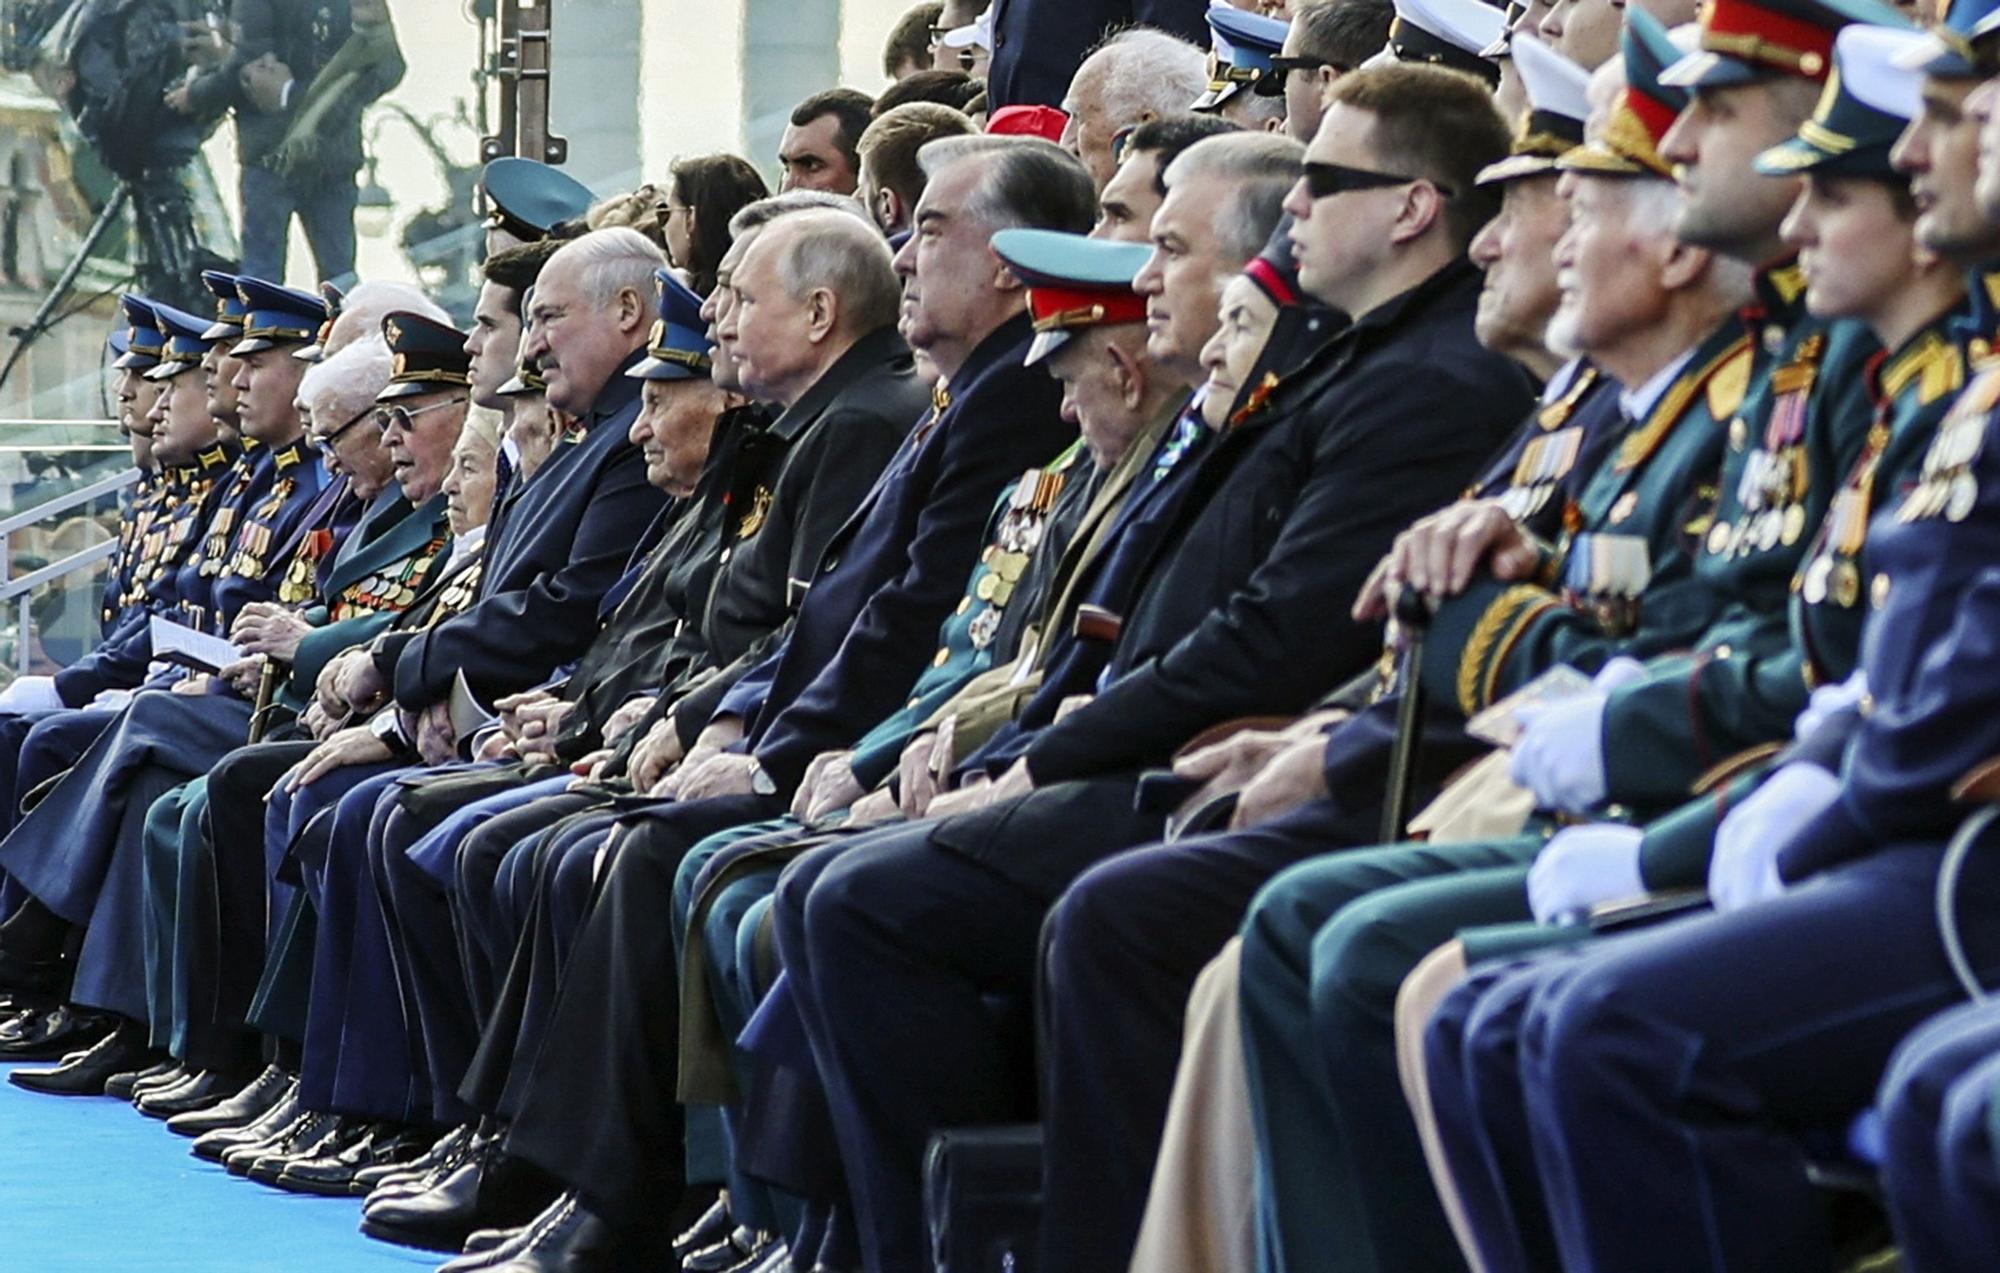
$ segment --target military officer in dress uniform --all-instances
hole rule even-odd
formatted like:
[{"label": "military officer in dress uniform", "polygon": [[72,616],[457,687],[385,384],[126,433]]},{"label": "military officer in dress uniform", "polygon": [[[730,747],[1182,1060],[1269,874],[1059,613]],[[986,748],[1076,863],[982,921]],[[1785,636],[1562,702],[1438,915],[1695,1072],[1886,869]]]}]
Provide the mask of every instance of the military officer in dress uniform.
[{"label": "military officer in dress uniform", "polygon": [[[1853,669],[1864,600],[1859,580],[1868,573],[1869,520],[1905,491],[1963,377],[1962,355],[1950,335],[1963,306],[1963,284],[1950,267],[1917,246],[1902,176],[1890,167],[1890,148],[1917,109],[1917,75],[1893,68],[1892,60],[1922,39],[1914,32],[1853,26],[1836,43],[1838,74],[1799,138],[1758,157],[1759,170],[1775,177],[1803,171],[1807,184],[1786,225],[1787,239],[1801,247],[1810,304],[1817,314],[1865,318],[1886,347],[1867,371],[1878,403],[1870,432],[1794,580],[1793,621],[1806,652],[1805,674],[1833,691]],[[1489,1124],[1508,1145],[1502,1155],[1525,1154],[1525,1144],[1497,1130],[1519,1113],[1519,1087],[1492,1081],[1494,1063],[1512,1064],[1514,1040],[1533,977],[1491,968],[1452,995],[1433,1031],[1431,1084],[1446,1149],[1491,1268],[1554,1259],[1546,1225],[1536,1209],[1513,1206],[1517,1170],[1488,1172],[1468,1162],[1472,1135]],[[1538,917],[1580,913],[1592,904],[1650,889],[1701,886],[1721,813],[1751,800],[1737,815],[1736,837],[1775,800],[1788,805],[1824,771],[1788,767],[1737,782],[1734,792],[1701,801],[1646,828],[1604,825],[1566,828],[1546,849],[1529,879],[1530,900]],[[1501,953],[1513,946],[1582,935],[1577,925],[1561,931],[1468,933],[1462,942],[1468,958]],[[1909,263],[1900,274],[1859,267],[1882,259],[1842,245],[1868,243],[1889,251],[1900,236]],[[1832,710],[1825,691],[1815,698],[1813,718]],[[1512,1208],[1511,1223],[1495,1223]]]},{"label": "military officer in dress uniform", "polygon": [[1254,91],[1272,70],[1272,60],[1284,45],[1290,24],[1283,20],[1227,6],[1211,7],[1206,16],[1211,34],[1208,89],[1188,107],[1196,113],[1210,113],[1246,128],[1272,130],[1283,127],[1284,102]]},{"label": "military officer in dress uniform", "polygon": [[[1456,1262],[1442,1225],[1393,1223],[1423,1173],[1407,1116],[1398,1102],[1388,1018],[1395,991],[1415,960],[1490,907],[1518,916],[1525,904],[1520,876],[1541,841],[1530,836],[1508,842],[1396,847],[1339,855],[1293,868],[1266,887],[1245,923],[1240,983],[1246,1052],[1263,1178],[1275,1181],[1263,1244],[1278,1252],[1355,1250],[1362,1262],[1385,1234],[1426,1245],[1389,1262],[1416,1268]],[[1719,486],[1726,511],[1746,472],[1768,473],[1778,460],[1748,464],[1747,454],[1782,456],[1786,480],[1775,492],[1753,487],[1761,509],[1829,498],[1811,479],[1808,447],[1831,453],[1828,435],[1857,438],[1866,419],[1853,402],[1859,391],[1836,376],[1811,393],[1822,360],[1845,369],[1850,354],[1829,355],[1823,327],[1799,323],[1792,309],[1766,309],[1794,324],[1754,330],[1750,364],[1717,381],[1707,410],[1726,441]],[[1678,120],[1659,64],[1676,53],[1656,25],[1628,13],[1625,60],[1631,80],[1602,142],[1616,154],[1642,138],[1656,174],[1689,168],[1676,236],[1747,265],[1782,257],[1778,228],[1788,202],[1783,189],[1762,190],[1724,167],[1722,141],[1744,142],[1712,127],[1694,150],[1688,120],[1712,114],[1699,93]],[[1594,668],[1617,650],[1624,605],[1570,607],[1535,587],[1488,580],[1443,603],[1420,670],[1436,699],[1455,698],[1462,710],[1478,711],[1550,666],[1535,659],[1537,638],[1549,637]],[[1776,652],[1784,648],[1786,629],[1780,600],[1806,536],[1772,523],[1769,545],[1737,549],[1712,535],[1700,500],[1668,513],[1668,531],[1693,563],[1678,597],[1699,601],[1711,617],[1697,641],[1723,652],[1747,630]],[[1792,88],[1752,83],[1730,91],[1770,100],[1733,125],[1767,145],[1782,140],[1809,111],[1816,84],[1804,80]],[[1338,1214],[1285,1187],[1304,1163],[1344,1162]],[[1846,15],[1818,9],[1815,20],[1793,30],[1826,47]],[[1615,581],[1628,573],[1611,543],[1579,570]],[[1471,871],[1510,867],[1513,877],[1482,890]],[[1784,421],[1752,449],[1750,420]],[[1758,281],[1767,307],[1784,304],[1768,271]],[[1386,1145],[1406,1154],[1397,1173],[1378,1169]],[[1454,582],[1427,565],[1415,583],[1450,588]],[[1767,381],[1789,366],[1779,383],[1789,398],[1775,411]],[[1380,769],[1356,791],[1371,804],[1380,796]],[[1798,68],[1803,59],[1759,45],[1776,64]],[[1411,932],[1438,935],[1413,951],[1404,939]],[[1644,428],[1627,439],[1636,453],[1653,437]],[[1781,134],[1787,101],[1800,113]],[[1862,331],[1837,350],[1873,341]],[[1614,500],[1605,516],[1633,515]],[[1678,606],[1661,606],[1659,618],[1671,621]]]},{"label": "military officer in dress uniform", "polygon": [[488,161],[481,173],[480,187],[491,207],[487,222],[485,249],[489,257],[509,247],[548,238],[555,227],[583,216],[592,203],[590,189],[566,173],[533,159],[505,156]]}]

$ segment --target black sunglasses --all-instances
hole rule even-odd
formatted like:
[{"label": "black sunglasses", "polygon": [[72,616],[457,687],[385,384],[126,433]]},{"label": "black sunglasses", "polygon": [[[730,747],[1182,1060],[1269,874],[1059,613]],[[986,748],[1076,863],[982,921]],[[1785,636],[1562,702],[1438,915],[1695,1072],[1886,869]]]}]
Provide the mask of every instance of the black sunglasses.
[{"label": "black sunglasses", "polygon": [[376,420],[379,430],[386,435],[392,426],[398,426],[407,432],[412,429],[414,418],[432,411],[446,408],[466,402],[466,398],[462,396],[444,400],[412,411],[399,406],[376,409]]},{"label": "black sunglasses", "polygon": [[372,404],[332,431],[310,440],[315,449],[326,455],[332,455],[339,438],[364,421],[374,416],[378,409]]},{"label": "black sunglasses", "polygon": [[1309,55],[1281,56],[1272,57],[1270,67],[1262,74],[1253,87],[1253,91],[1259,96],[1280,96],[1284,92],[1286,77],[1293,71],[1310,71],[1324,67],[1344,74],[1353,68],[1334,62]]},{"label": "black sunglasses", "polygon": [[1309,161],[1303,164],[1303,175],[1309,195],[1316,200],[1347,192],[1385,188],[1419,182],[1431,184],[1444,199],[1453,198],[1451,187],[1420,177],[1378,172],[1335,164]]}]

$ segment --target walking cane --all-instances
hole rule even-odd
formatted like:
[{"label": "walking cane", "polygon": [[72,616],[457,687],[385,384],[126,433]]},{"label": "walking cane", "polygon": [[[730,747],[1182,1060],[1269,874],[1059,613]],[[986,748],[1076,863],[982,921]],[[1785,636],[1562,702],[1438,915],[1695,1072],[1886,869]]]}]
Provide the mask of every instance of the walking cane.
[{"label": "walking cane", "polygon": [[247,742],[253,744],[261,742],[268,729],[275,704],[274,700],[278,682],[277,662],[266,656],[260,670],[252,717],[250,721]]},{"label": "walking cane", "polygon": [[1404,634],[1405,642],[1397,673],[1399,694],[1380,844],[1394,844],[1405,837],[1416,780],[1416,766],[1425,710],[1424,694],[1420,674],[1424,642],[1431,615],[1428,606],[1419,591],[1406,587],[1399,592],[1395,606],[1395,619]]}]

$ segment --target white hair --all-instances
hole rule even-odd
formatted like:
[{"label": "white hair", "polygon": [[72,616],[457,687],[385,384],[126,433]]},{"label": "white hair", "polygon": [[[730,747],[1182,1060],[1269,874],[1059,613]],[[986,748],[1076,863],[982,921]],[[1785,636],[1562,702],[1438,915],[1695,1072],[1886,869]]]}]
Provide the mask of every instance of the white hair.
[{"label": "white hair", "polygon": [[655,244],[631,227],[617,226],[593,230],[565,244],[552,255],[544,270],[561,261],[579,268],[578,287],[591,307],[601,310],[611,305],[622,291],[632,289],[649,305],[655,295],[654,271],[666,265],[665,257]]},{"label": "white hair", "polygon": [[446,325],[452,323],[449,314],[416,287],[405,283],[382,281],[368,281],[359,284],[346,295],[322,353],[327,358],[366,335],[379,335],[382,321],[389,313],[399,311],[411,312]]},{"label": "white hair", "polygon": [[1280,220],[1283,199],[1296,182],[1305,147],[1297,141],[1280,133],[1235,131],[1202,138],[1181,152],[1169,165],[1161,179],[1169,189],[1190,181],[1215,180],[1231,186],[1233,196],[1217,228],[1219,238],[1236,260],[1244,263],[1262,251]]},{"label": "white hair", "polygon": [[389,382],[393,366],[391,354],[377,324],[377,330],[347,343],[320,362],[309,367],[300,382],[296,397],[316,415],[322,412],[331,417],[326,429],[336,428],[366,409]]},{"label": "white hair", "polygon": [[473,404],[468,406],[458,445],[463,446],[469,441],[475,441],[484,445],[488,448],[498,450],[507,419],[497,410]]},{"label": "white hair", "polygon": [[1186,112],[1188,105],[1205,91],[1207,84],[1207,60],[1201,49],[1184,39],[1153,28],[1132,27],[1111,36],[1082,63],[1072,81],[1072,96],[1076,85],[1090,75],[1098,80],[1103,112],[1114,129],[1140,122],[1145,116],[1162,117]]}]

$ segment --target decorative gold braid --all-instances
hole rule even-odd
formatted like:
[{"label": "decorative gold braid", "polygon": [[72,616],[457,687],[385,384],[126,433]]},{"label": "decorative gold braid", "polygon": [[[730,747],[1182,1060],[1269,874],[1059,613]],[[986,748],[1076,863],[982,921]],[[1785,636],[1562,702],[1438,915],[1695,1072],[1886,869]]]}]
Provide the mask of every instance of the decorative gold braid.
[{"label": "decorative gold braid", "polygon": [[1519,584],[1506,590],[1488,606],[1474,626],[1460,659],[1455,684],[1460,710],[1468,717],[1475,714],[1483,705],[1478,698],[1485,664],[1504,630],[1508,630],[1519,612],[1540,602],[1550,600],[1548,594],[1539,589]]},{"label": "decorative gold braid", "polygon": [[1750,338],[1744,334],[1693,375],[1678,378],[1657,404],[1644,425],[1627,436],[1620,446],[1616,467],[1619,472],[1630,471],[1646,461],[1663,441],[1697,395],[1714,375],[1748,348]]},{"label": "decorative gold braid", "polygon": [[1529,627],[1542,615],[1561,606],[1553,596],[1544,596],[1537,603],[1526,606],[1516,617],[1496,642],[1481,685],[1481,704],[1489,704],[1495,701],[1500,673],[1515,646]]}]

